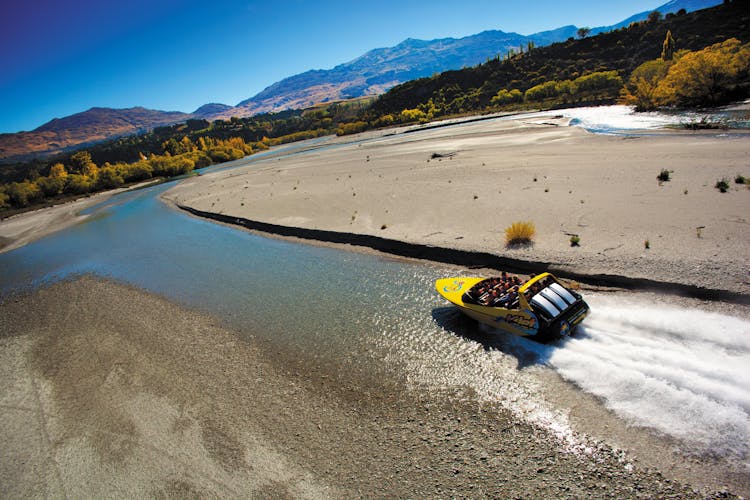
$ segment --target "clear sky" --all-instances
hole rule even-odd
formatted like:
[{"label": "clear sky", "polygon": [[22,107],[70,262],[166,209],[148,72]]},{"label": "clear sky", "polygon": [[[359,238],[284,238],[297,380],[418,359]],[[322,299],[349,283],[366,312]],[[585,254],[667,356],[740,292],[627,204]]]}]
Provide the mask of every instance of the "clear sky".
[{"label": "clear sky", "polygon": [[667,0],[330,0],[278,0],[271,2],[248,0],[9,0],[2,5],[0,24],[0,133],[34,129],[53,118],[70,115],[96,106],[119,108],[137,106],[170,111],[191,112],[210,101],[234,105],[281,79],[311,69],[327,69],[353,59],[371,49],[395,45],[407,38],[428,39],[465,36],[492,29],[528,34],[568,25],[595,27],[614,24],[636,13],[660,7]]}]

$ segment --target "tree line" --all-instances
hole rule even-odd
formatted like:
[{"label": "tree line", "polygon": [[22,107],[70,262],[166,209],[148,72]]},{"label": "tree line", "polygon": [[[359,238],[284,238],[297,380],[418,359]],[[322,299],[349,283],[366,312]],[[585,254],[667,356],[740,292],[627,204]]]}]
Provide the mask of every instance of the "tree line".
[{"label": "tree line", "polygon": [[368,103],[368,98],[355,101],[327,104],[304,110],[296,110],[259,115],[244,119],[233,117],[229,120],[217,120],[210,123],[206,120],[190,119],[184,123],[157,128],[145,134],[127,136],[95,145],[84,150],[16,165],[7,166],[0,170],[0,211],[21,209],[48,201],[92,193],[158,177],[175,177],[212,164],[235,160],[276,145],[334,134],[341,124],[357,116]]}]

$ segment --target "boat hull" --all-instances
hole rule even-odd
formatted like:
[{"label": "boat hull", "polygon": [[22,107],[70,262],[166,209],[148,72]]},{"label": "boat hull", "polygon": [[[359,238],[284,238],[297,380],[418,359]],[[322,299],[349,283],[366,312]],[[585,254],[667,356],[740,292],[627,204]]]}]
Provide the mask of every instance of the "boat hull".
[{"label": "boat hull", "polygon": [[[561,293],[567,297],[568,303],[561,296],[554,296],[566,306],[558,308],[556,314],[551,315],[539,307],[537,300],[532,299],[533,304],[526,299],[527,294],[522,294],[518,306],[511,308],[490,306],[474,303],[467,298],[467,292],[487,278],[473,277],[456,277],[436,280],[436,291],[444,298],[456,306],[465,314],[481,323],[519,336],[530,337],[540,341],[552,340],[572,334],[588,313],[589,308],[579,295],[566,289]],[[560,288],[559,283],[552,275],[545,273],[527,282],[520,290],[525,290],[538,280],[546,278]]]}]

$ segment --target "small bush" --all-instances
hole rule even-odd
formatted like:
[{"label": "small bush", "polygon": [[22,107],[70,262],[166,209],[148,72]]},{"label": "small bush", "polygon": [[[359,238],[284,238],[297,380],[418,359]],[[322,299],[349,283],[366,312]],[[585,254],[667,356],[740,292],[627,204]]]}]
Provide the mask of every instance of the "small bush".
[{"label": "small bush", "polygon": [[662,169],[658,175],[656,179],[660,182],[665,182],[670,181],[670,171],[665,169]]},{"label": "small bush", "polygon": [[743,175],[739,174],[735,177],[735,179],[734,180],[736,184],[745,184],[749,183],[750,179],[744,177]]},{"label": "small bush", "polygon": [[650,242],[647,238],[644,242],[644,248],[648,250],[649,248],[650,250]]},{"label": "small bush", "polygon": [[724,178],[722,178],[716,182],[715,187],[716,188],[722,193],[726,193],[728,191],[729,187],[729,183],[728,179]]},{"label": "small bush", "polygon": [[528,221],[525,222],[515,222],[510,226],[505,229],[506,245],[510,246],[515,245],[519,245],[531,243],[536,233],[534,222]]},{"label": "small bush", "polygon": [[572,235],[570,238],[570,243],[571,247],[575,247],[579,246],[580,241],[580,237],[577,235]]}]

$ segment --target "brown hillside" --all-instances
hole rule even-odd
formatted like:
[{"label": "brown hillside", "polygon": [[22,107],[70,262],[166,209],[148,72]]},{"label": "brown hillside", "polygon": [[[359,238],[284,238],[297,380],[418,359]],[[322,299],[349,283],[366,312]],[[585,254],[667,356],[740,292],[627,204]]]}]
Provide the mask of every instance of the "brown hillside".
[{"label": "brown hillside", "polygon": [[140,130],[176,123],[192,117],[192,115],[179,112],[167,112],[147,109],[142,107],[123,109],[95,108],[60,119],[54,119],[30,132],[21,132],[10,134],[0,134],[0,159],[19,158],[57,153],[69,147],[102,141],[117,136],[134,133]]}]

